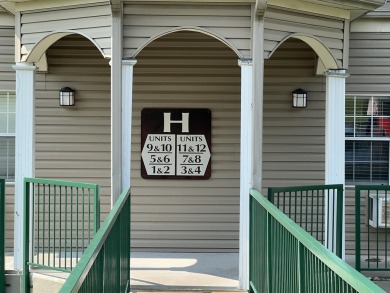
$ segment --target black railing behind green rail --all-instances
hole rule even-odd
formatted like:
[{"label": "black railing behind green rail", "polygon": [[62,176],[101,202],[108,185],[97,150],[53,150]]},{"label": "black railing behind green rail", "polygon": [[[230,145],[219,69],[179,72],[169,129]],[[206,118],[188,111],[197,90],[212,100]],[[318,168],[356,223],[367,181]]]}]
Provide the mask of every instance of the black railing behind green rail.
[{"label": "black railing behind green rail", "polygon": [[0,293],[4,293],[5,291],[5,179],[1,178],[0,179]]},{"label": "black railing behind green rail", "polygon": [[382,289],[362,275],[335,255],[272,204],[256,190],[251,190],[250,197],[250,293],[278,293],[282,292],[297,293],[312,293],[329,292],[348,293],[352,292],[369,293],[386,293]]},{"label": "black railing behind green rail", "polygon": [[81,255],[88,245],[100,226],[100,208],[99,187],[95,184],[73,182],[34,178],[24,178],[24,224],[23,231],[24,235],[23,266],[23,286],[24,292],[29,292],[29,272],[30,266],[65,272],[69,272],[73,269]]},{"label": "black railing behind green rail", "polygon": [[62,293],[83,292],[87,293],[94,292],[104,293],[121,292],[128,293],[130,290],[130,220],[131,204],[130,189],[123,192],[115,204],[113,208],[74,269],[59,292]]},{"label": "black railing behind green rail", "polygon": [[356,237],[356,269],[360,271],[390,271],[390,229],[390,186],[386,185],[380,185],[376,186],[370,185],[355,186],[355,213],[356,217],[355,221],[356,225],[355,233]]},{"label": "black railing behind green rail", "polygon": [[284,187],[276,187],[268,189],[268,199],[277,207],[287,215],[321,243],[341,258],[342,254],[343,216],[343,184],[336,185],[320,185],[306,186]]}]

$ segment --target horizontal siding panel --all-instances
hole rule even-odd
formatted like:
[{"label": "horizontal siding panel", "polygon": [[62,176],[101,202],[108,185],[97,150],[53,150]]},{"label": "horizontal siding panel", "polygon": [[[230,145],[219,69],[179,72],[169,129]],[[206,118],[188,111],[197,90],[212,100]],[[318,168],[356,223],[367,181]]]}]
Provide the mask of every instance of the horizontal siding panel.
[{"label": "horizontal siding panel", "polygon": [[[304,16],[305,22],[310,24],[314,24],[318,26],[329,28],[333,28],[339,30],[343,30],[344,28],[343,22],[338,19],[326,18],[322,17],[318,17],[318,15],[313,15],[305,14]],[[266,17],[272,19],[282,19],[287,22],[302,23],[302,14],[298,13],[288,10],[276,10],[271,8],[266,11]]]},{"label": "horizontal siding panel", "polygon": [[248,16],[248,6],[236,5],[233,6],[229,5],[206,5],[202,6],[194,5],[178,5],[173,7],[167,8],[167,5],[155,4],[152,9],[148,9],[143,5],[124,5],[124,14],[140,15],[144,15],[146,10],[150,15],[161,16],[163,15],[168,16],[174,15],[179,16],[196,16],[200,15],[217,16],[229,16],[233,17],[240,16]]},{"label": "horizontal siding panel", "polygon": [[[300,178],[292,178],[293,174],[292,172],[290,175],[291,178],[284,178],[281,181],[278,177],[274,178],[263,178],[267,183],[267,187],[275,187],[296,186],[300,186],[318,184],[325,184],[325,180],[324,179],[325,173],[319,173],[317,177],[314,177],[312,173],[311,176]],[[263,192],[263,194],[268,194],[265,192]]]},{"label": "horizontal siding panel", "polygon": [[[151,224],[147,222],[138,222],[131,225],[134,230],[150,231],[151,234],[154,231],[164,230],[169,231],[182,231],[186,234],[192,231],[198,231],[207,230],[209,234],[211,230],[212,231],[226,231],[226,230],[238,232],[239,225],[230,223],[227,225],[224,223],[210,223],[178,222],[174,223],[170,222],[166,223],[162,222],[154,223],[152,224],[153,230],[150,230]],[[171,239],[162,239],[158,241],[168,241]],[[206,244],[211,239],[205,239],[205,246]],[[197,216],[202,217],[202,213]],[[233,238],[237,240],[237,235]],[[212,239],[214,243],[216,239]]]},{"label": "horizontal siding panel", "polygon": [[[179,195],[173,195],[162,197],[157,195],[153,195],[135,196],[132,199],[132,203],[135,204],[161,205],[206,205],[213,205],[220,204],[222,201],[224,205],[237,205],[240,200],[236,197],[232,196],[230,197],[218,194],[214,197],[205,196],[199,195],[200,196],[190,198]],[[191,188],[195,188],[198,186],[188,186]],[[162,184],[161,187],[165,187]],[[229,187],[228,185],[224,187]],[[164,211],[159,211],[162,213]],[[137,209],[137,213],[139,212]]]},{"label": "horizontal siding panel", "polygon": [[[207,16],[199,17],[199,15],[191,16],[185,15],[181,15],[177,16],[171,15],[165,22],[161,17],[149,18],[144,15],[139,16],[135,15],[130,16],[132,17],[124,18],[123,23],[124,26],[156,26],[163,25],[161,26],[179,27],[184,25],[189,26],[202,27],[207,24],[207,27],[219,27],[221,26],[235,28],[243,28],[248,27],[248,23],[250,23],[250,16],[246,16],[242,17],[238,16],[233,17],[225,16]],[[155,10],[155,7],[151,8]]]},{"label": "horizontal siding panel", "polygon": [[269,54],[277,47],[279,43],[290,35],[295,33],[304,34],[317,37],[331,50],[332,54],[338,61],[340,66],[342,63],[344,43],[343,45],[344,34],[344,23],[343,19],[332,18],[328,18],[317,15],[304,14],[288,10],[278,9],[270,6],[267,9],[265,16],[265,40],[264,42],[265,58],[269,58]]},{"label": "horizontal siding panel", "polygon": [[303,170],[312,171],[319,171],[323,172],[324,171],[321,165],[316,162],[312,162],[312,164],[308,164],[304,161],[300,161],[296,160],[298,161],[288,161],[288,163],[279,161],[264,162],[263,164],[263,168],[268,170],[271,171],[276,171],[280,172],[280,170],[289,171]]},{"label": "horizontal siding panel", "polygon": [[[197,214],[200,216],[203,214],[215,213],[216,214],[220,213],[222,214],[233,213],[237,212],[237,205],[197,205],[193,204],[189,205],[156,205],[148,204],[148,205],[137,206],[137,213],[151,213],[157,210],[161,213],[168,213],[166,214],[175,213]],[[166,229],[179,230],[205,230],[207,231],[214,229],[210,227],[216,227],[217,230],[225,229],[229,230],[232,229],[232,225],[225,223],[206,223],[191,222],[187,223],[173,223]],[[136,230],[143,230],[142,223],[135,222],[135,229],[134,234]],[[159,222],[157,223],[153,223],[152,225],[154,229],[163,223]],[[201,210],[203,212],[198,212]]]},{"label": "horizontal siding panel", "polygon": [[89,8],[80,9],[80,7],[76,7],[59,10],[48,10],[42,11],[24,12],[21,19],[23,23],[39,23],[43,20],[48,21],[56,21],[61,19],[65,20],[72,19],[77,19],[87,17],[106,16],[111,14],[109,6],[105,5],[95,5],[93,6],[89,6]]},{"label": "horizontal siding panel", "polygon": [[207,30],[226,39],[235,48],[241,52],[241,56],[250,57],[251,41],[251,5],[212,5],[204,4],[194,5],[172,4],[159,5],[157,4],[150,5],[134,4],[125,3],[124,8],[124,17],[123,21],[124,29],[124,53],[125,57],[134,57],[135,52],[146,44],[153,37],[161,34],[167,31],[184,27],[188,28],[197,27]]},{"label": "horizontal siding panel", "polygon": [[[216,192],[223,194],[227,196],[238,196],[238,187],[235,189],[227,187],[221,187],[217,188],[208,188],[201,190],[202,196],[215,196]],[[196,196],[196,191],[188,189],[184,189],[180,187],[178,188],[172,186],[168,189],[162,189],[158,190],[158,195],[163,196],[175,194],[179,194],[183,196]],[[132,194],[136,195],[139,194],[156,194],[156,188],[152,188],[144,184],[146,186],[132,186]],[[141,172],[137,172],[138,174]]]},{"label": "horizontal siding panel", "polygon": [[[284,19],[269,19],[265,24],[265,30],[275,30],[284,32],[295,33],[305,33],[311,35],[315,29],[314,29],[312,25],[300,22],[299,27],[295,26]],[[316,30],[316,35],[320,37],[324,37],[328,38],[339,39],[339,40],[343,39],[343,31],[339,29],[329,28],[323,28],[317,32]]]},{"label": "horizontal siding panel", "polygon": [[379,93],[381,94],[389,91],[389,82],[388,77],[390,73],[388,66],[390,63],[390,44],[388,40],[390,33],[350,33],[350,50],[349,71],[350,75],[346,80],[346,91],[349,92],[373,94]]},{"label": "horizontal siding panel", "polygon": [[359,50],[356,49],[374,49],[375,52],[378,49],[388,49],[389,45],[389,41],[384,39],[380,40],[376,39],[375,42],[371,38],[368,40],[363,39],[359,40],[351,40],[350,43],[350,47],[353,48],[354,48],[354,52]]},{"label": "horizontal siding panel", "polygon": [[211,231],[205,234],[204,232],[200,233],[196,231],[192,231],[187,236],[186,234],[183,238],[183,234],[182,231],[159,231],[155,233],[145,232],[147,233],[140,233],[139,237],[142,237],[142,239],[155,238],[157,233],[159,234],[158,238],[159,237],[172,240],[181,240],[182,238],[190,240],[204,240],[217,239],[234,240],[238,240],[237,238],[237,234],[235,231],[231,232],[227,232],[223,231],[224,232],[216,231]]},{"label": "horizontal siding panel", "polygon": [[90,134],[85,132],[84,133],[79,133],[84,135],[82,135],[76,136],[76,137],[71,134],[66,135],[56,134],[40,134],[39,137],[39,143],[51,143],[55,144],[62,143],[66,144],[70,141],[73,143],[89,143],[89,146],[92,147],[94,143],[110,143],[111,139],[104,134],[96,134],[93,136],[87,136],[84,134]]},{"label": "horizontal siding panel", "polygon": [[[229,178],[224,180],[220,179],[216,181],[214,180],[192,180],[190,183],[186,180],[179,180],[174,182],[176,187],[200,188],[233,187],[237,187],[237,184],[239,184],[238,180],[232,180]],[[149,180],[148,185],[150,187],[170,187],[173,183],[169,180]],[[146,181],[142,179],[133,179],[133,185],[138,186]],[[231,161],[226,163],[230,165],[238,163],[237,162]],[[213,158],[212,163],[219,163]]]},{"label": "horizontal siding panel", "polygon": [[381,66],[389,66],[390,64],[390,60],[385,58],[365,58],[355,57],[351,57],[350,59],[350,63],[354,64],[354,66],[365,66],[363,67],[372,66],[376,66],[374,67]]},{"label": "horizontal siding panel", "polygon": [[[302,145],[302,141],[304,140],[308,140],[312,145],[324,145],[325,140],[324,136],[320,136],[322,135],[320,134],[316,136],[311,136],[304,139],[302,136],[298,136],[294,137],[291,133],[289,135],[281,136],[273,135],[275,136],[269,135],[267,136],[267,140],[266,144],[280,144],[280,143],[284,144],[288,144],[294,147],[298,145]],[[289,151],[294,152],[293,150],[289,150]]]},{"label": "horizontal siding panel", "polygon": [[15,31],[13,27],[4,27],[0,29],[0,90],[10,90],[15,91],[15,72],[12,67],[15,63],[14,51],[15,35]]},{"label": "horizontal siding panel", "polygon": [[310,163],[311,162],[324,162],[326,158],[321,156],[317,153],[310,154],[304,153],[294,153],[294,157],[292,159],[291,153],[287,152],[285,153],[271,153],[267,154],[267,157],[262,161],[267,162],[289,162],[293,161],[306,162]]},{"label": "horizontal siding panel", "polygon": [[5,203],[5,251],[13,251],[14,245],[14,191],[15,187],[13,183],[6,183],[5,192],[6,190]]},{"label": "horizontal siding panel", "polygon": [[[65,26],[67,30],[81,30],[85,28],[89,28],[93,27],[96,28],[100,28],[100,30],[104,29],[108,30],[111,22],[111,18],[108,14],[107,16],[97,16],[88,18],[88,22],[85,21],[85,18],[67,19],[61,20],[55,19],[57,20],[50,21],[49,25],[45,25],[46,31],[47,33],[53,31],[63,31]],[[29,23],[27,26],[25,23],[23,28],[22,26],[22,35],[27,34],[42,33],[42,29],[43,21],[36,23]],[[22,42],[24,41],[22,36]]]},{"label": "horizontal siding panel", "polygon": [[[142,251],[149,251],[145,248],[153,248],[152,252],[158,250],[162,252],[168,251],[171,252],[184,252],[188,251],[197,252],[225,252],[225,250],[230,249],[229,252],[232,251],[232,252],[236,251],[236,244],[237,240],[229,240],[231,241],[224,240],[224,248],[216,249],[215,247],[214,240],[199,240],[197,241],[192,239],[190,240],[180,240],[181,245],[181,249],[173,248],[175,249],[170,248],[177,243],[177,240],[171,240],[167,239],[166,241],[165,239],[158,242],[148,241],[142,240],[144,241],[135,241],[137,240],[132,241],[132,247],[143,247]],[[132,251],[140,251],[139,249]],[[160,248],[162,247],[166,250]]]},{"label": "horizontal siding panel", "polygon": [[94,5],[74,6],[66,8],[61,8],[44,11],[35,11],[23,12],[21,16],[21,43],[22,53],[24,58],[33,47],[39,41],[45,36],[53,32],[68,30],[74,30],[82,33],[93,39],[102,50],[107,58],[111,53],[111,11],[109,3],[101,5]]}]

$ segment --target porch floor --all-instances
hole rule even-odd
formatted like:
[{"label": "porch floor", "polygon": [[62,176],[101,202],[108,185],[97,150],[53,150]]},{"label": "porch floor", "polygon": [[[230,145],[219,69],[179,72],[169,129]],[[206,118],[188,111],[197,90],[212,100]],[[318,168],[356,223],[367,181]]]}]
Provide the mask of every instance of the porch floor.
[{"label": "porch floor", "polygon": [[239,265],[238,253],[164,253],[136,252],[131,254],[131,286],[133,290],[189,290],[193,289],[200,290],[220,290],[229,291],[238,290],[239,284],[238,278],[239,274],[238,263]]},{"label": "porch floor", "polygon": [[[181,290],[191,290],[210,293],[213,291],[238,291],[239,284],[238,277],[239,272],[238,267],[238,253],[163,253],[141,252],[133,252],[131,255],[131,282],[132,292],[137,293],[141,293],[145,291],[173,291],[176,293]],[[370,278],[385,291],[390,293],[390,272],[363,272],[363,274]],[[35,269],[35,273],[41,273],[47,277],[64,280],[68,274],[45,270],[41,272]],[[5,270],[13,270],[13,253],[6,253],[5,260]],[[345,260],[354,267],[354,258],[350,256]]]},{"label": "porch floor", "polygon": [[[142,252],[131,252],[131,287],[133,292],[152,291],[158,290],[161,291],[196,290],[197,292],[206,291],[209,293],[214,290],[217,291],[237,291],[239,286],[238,275],[239,277],[239,271],[238,267],[239,261],[238,253],[164,253]],[[32,273],[41,275],[46,279],[50,279],[62,282],[67,278],[68,274],[44,269],[33,269]],[[12,253],[6,253],[5,262],[5,270],[13,270],[13,257]]]}]

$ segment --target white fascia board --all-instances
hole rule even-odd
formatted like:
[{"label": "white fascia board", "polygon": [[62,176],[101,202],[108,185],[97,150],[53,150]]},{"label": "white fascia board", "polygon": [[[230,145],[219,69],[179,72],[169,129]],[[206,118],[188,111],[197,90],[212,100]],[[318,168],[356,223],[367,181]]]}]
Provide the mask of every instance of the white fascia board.
[{"label": "white fascia board", "polygon": [[325,4],[306,2],[308,1],[302,1],[296,0],[298,1],[288,0],[268,0],[268,6],[273,6],[288,9],[294,10],[298,10],[304,12],[320,15],[328,16],[333,18],[350,19],[350,11],[346,9],[341,9],[343,8],[329,6]]},{"label": "white fascia board", "polygon": [[24,11],[35,10],[46,9],[62,7],[70,6],[74,6],[88,4],[92,4],[105,3],[110,4],[110,0],[66,0],[60,1],[45,0],[41,1],[31,1],[17,2],[15,5],[15,11]]},{"label": "white fascia board", "polygon": [[350,32],[362,32],[381,33],[386,33],[390,32],[390,19],[382,19],[374,18],[376,19],[361,18],[363,19],[358,19],[352,22],[351,21]]},{"label": "white fascia board", "polygon": [[13,27],[15,26],[15,17],[14,15],[7,12],[2,12],[4,13],[0,13],[0,26],[2,27],[6,26]]}]

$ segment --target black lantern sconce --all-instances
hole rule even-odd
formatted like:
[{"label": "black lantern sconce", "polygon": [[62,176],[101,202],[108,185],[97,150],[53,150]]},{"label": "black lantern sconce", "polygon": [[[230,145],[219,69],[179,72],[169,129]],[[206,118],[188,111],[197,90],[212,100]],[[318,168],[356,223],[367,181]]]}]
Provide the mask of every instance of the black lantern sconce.
[{"label": "black lantern sconce", "polygon": [[304,90],[300,88],[292,92],[292,106],[295,108],[306,108],[307,104],[307,92]]},{"label": "black lantern sconce", "polygon": [[59,100],[60,106],[74,106],[75,102],[75,92],[72,88],[68,87],[64,87],[60,89],[59,96],[60,102]]}]

